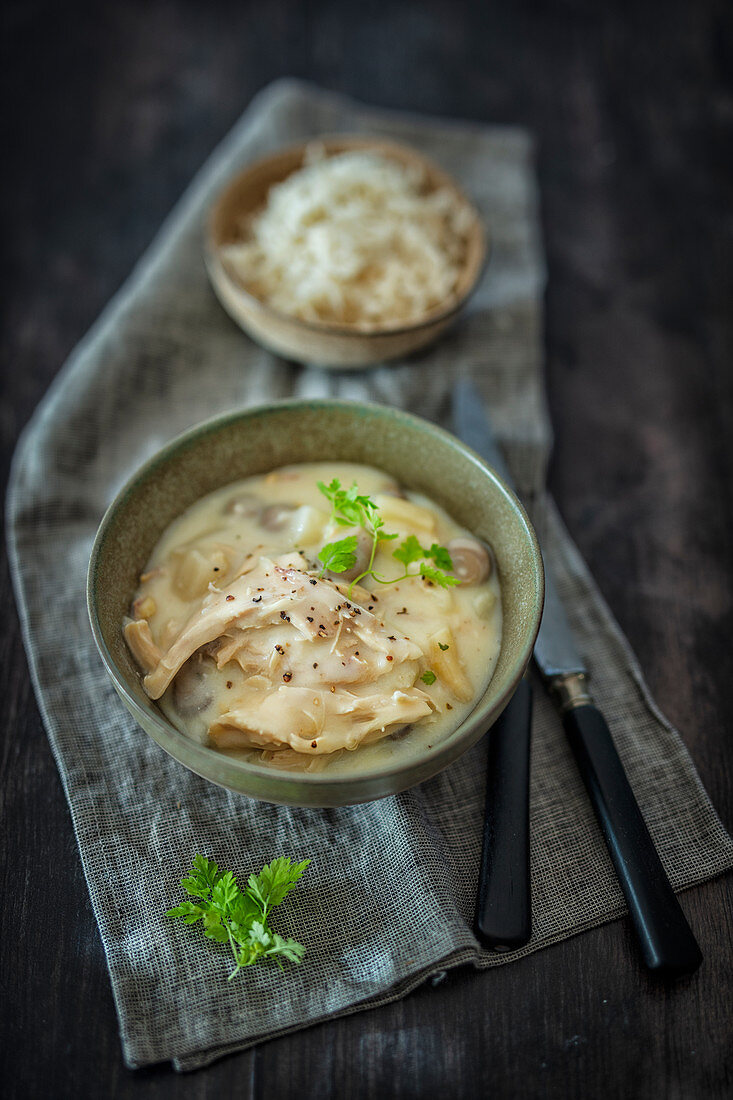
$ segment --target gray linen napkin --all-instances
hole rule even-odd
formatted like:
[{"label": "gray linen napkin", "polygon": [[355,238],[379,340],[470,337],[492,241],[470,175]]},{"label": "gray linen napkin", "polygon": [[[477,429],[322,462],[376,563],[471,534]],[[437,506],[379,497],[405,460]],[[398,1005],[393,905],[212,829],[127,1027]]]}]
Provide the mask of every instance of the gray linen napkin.
[{"label": "gray linen napkin", "polygon": [[[115,696],[92,644],[84,603],[85,572],[93,535],[104,508],[130,473],[169,438],[210,414],[286,396],[333,395],[403,405],[428,418],[445,421],[452,380],[471,374],[485,396],[521,491],[536,495],[545,549],[596,677],[594,684],[665,866],[677,889],[699,882],[733,865],[733,846],[716,816],[682,743],[649,697],[638,666],[542,489],[550,439],[541,374],[541,297],[544,279],[530,141],[521,130],[430,122],[369,109],[293,81],[279,81],[260,94],[193,183],[126,284],[70,358],[36,413],[17,449],[8,500],[8,530],[14,582],[36,693],[68,799],[89,888],[108,960],[126,1062],[131,1068],[170,1058],[178,1069],[191,1069],[269,1037],[400,997],[436,972],[468,961],[480,968],[499,965],[624,913],[623,899],[553,710],[541,692],[536,701],[532,789],[533,940],[521,952],[500,956],[481,951],[471,932],[481,834],[485,745],[479,745],[437,778],[397,797],[345,810],[300,810],[260,804],[210,785],[167,757],[131,720]],[[203,218],[215,192],[238,166],[284,143],[338,130],[369,132],[411,142],[453,172],[478,203],[492,231],[491,267],[461,324],[432,351],[411,361],[367,372],[336,373],[300,368],[254,346],[223,313],[207,284],[201,256]],[[198,851],[243,875],[281,853],[314,861],[276,926],[307,944],[306,961],[284,973],[260,965],[228,984],[226,950],[197,940],[162,915],[180,897],[179,880]]]}]

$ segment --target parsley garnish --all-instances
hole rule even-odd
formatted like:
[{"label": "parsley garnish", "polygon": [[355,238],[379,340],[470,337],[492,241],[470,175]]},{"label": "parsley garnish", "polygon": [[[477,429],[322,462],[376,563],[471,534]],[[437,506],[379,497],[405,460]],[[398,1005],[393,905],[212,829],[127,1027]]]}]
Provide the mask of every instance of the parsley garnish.
[{"label": "parsley garnish", "polygon": [[328,485],[320,481],[317,483],[319,490],[330,500],[332,507],[331,520],[342,526],[361,526],[368,530],[371,519],[376,515],[377,507],[369,497],[358,493],[358,486],[354,482],[349,490],[342,489],[339,480],[334,478]]},{"label": "parsley garnish", "polygon": [[357,542],[357,536],[353,535],[326,545],[318,552],[318,559],[322,562],[323,568],[327,568],[336,573],[344,572],[353,566],[356,560]]},{"label": "parsley garnish", "polygon": [[401,543],[393,553],[393,557],[400,562],[406,567],[415,562],[425,557],[426,553],[423,549],[415,535],[410,535]]},{"label": "parsley garnish", "polygon": [[280,904],[301,878],[310,860],[295,864],[287,857],[280,857],[263,867],[259,875],[250,874],[245,890],[241,891],[232,872],[220,872],[216,863],[196,854],[190,875],[181,880],[181,887],[198,902],[186,901],[165,913],[170,917],[182,919],[187,925],[202,921],[204,935],[213,941],[229,944],[236,964],[229,976],[229,981],[243,968],[266,958],[273,958],[282,969],[282,959],[298,964],[305,953],[305,947],[293,939],[281,937],[270,928],[268,918],[271,909]]},{"label": "parsley garnish", "polygon": [[442,651],[446,651],[450,648],[449,644],[445,644],[438,642],[438,648]]},{"label": "parsley garnish", "polygon": [[426,551],[424,551],[426,557],[430,558],[440,570],[452,570],[453,567],[450,555],[446,548],[433,543],[431,547]]},{"label": "parsley garnish", "polygon": [[445,574],[442,569],[426,564],[423,560],[419,567],[419,574],[426,580],[443,588],[460,584],[460,580]]},{"label": "parsley garnish", "polygon": [[[366,494],[360,494],[356,482],[347,490],[343,489],[339,480],[335,478],[327,485],[319,480],[318,488],[331,503],[331,521],[342,526],[360,526],[373,538],[368,567],[351,582],[349,595],[357,583],[367,576],[371,576],[380,584],[394,584],[409,577],[422,576],[425,580],[444,588],[461,584],[459,579],[444,572],[453,568],[449,552],[446,548],[433,543],[430,548],[424,548],[415,535],[410,535],[397,546],[392,556],[404,566],[404,573],[394,578],[383,578],[374,571],[373,566],[376,553],[380,542],[398,539],[398,534],[389,534],[384,531],[384,521],[379,517],[377,505]],[[353,566],[356,560],[357,536],[351,536],[324,546],[317,556],[322,564],[321,577],[327,568],[334,573],[344,572]],[[418,572],[410,571],[410,566],[419,562]]]},{"label": "parsley garnish", "polygon": [[427,669],[419,679],[427,685],[431,685],[436,682],[437,677],[433,670]]}]

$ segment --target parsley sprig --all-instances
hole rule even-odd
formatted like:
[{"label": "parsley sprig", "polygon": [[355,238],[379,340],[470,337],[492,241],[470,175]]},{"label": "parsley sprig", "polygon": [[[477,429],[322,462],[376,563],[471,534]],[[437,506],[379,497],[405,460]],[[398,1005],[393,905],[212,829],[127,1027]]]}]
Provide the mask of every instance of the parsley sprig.
[{"label": "parsley sprig", "polygon": [[323,567],[321,571],[321,576],[326,568],[335,573],[345,572],[356,563],[358,539],[355,535],[324,545],[318,555]]},{"label": "parsley sprig", "polygon": [[[410,535],[397,546],[392,555],[404,568],[404,572],[395,578],[383,578],[372,568],[380,542],[396,540],[398,535],[384,532],[384,521],[378,514],[378,507],[369,496],[360,493],[355,481],[349,489],[343,489],[339,480],[334,478],[328,485],[319,480],[318,488],[331,503],[331,521],[340,526],[359,526],[368,533],[372,540],[368,566],[350,584],[349,595],[357,583],[369,575],[381,584],[393,584],[410,577],[421,576],[427,581],[444,588],[460,584],[459,579],[445,572],[453,568],[451,558],[447,549],[434,543],[428,548],[423,547],[415,535]],[[356,564],[358,540],[355,534],[322,546],[317,558],[322,562],[321,577],[327,568],[334,573],[345,572]],[[411,571],[410,566],[418,564],[418,571]]]},{"label": "parsley sprig", "polygon": [[245,891],[240,890],[233,873],[220,871],[217,864],[201,855],[195,855],[189,876],[181,880],[181,885],[188,895],[198,901],[185,901],[165,914],[170,917],[182,919],[185,924],[193,925],[201,920],[204,935],[213,941],[229,944],[236,964],[229,976],[229,981],[244,967],[252,965],[262,959],[273,958],[282,969],[283,959],[299,964],[305,953],[305,947],[291,938],[286,939],[271,930],[268,921],[270,911],[281,903],[301,878],[311,860],[294,863],[287,857],[280,857],[263,867],[259,875],[250,874]]}]

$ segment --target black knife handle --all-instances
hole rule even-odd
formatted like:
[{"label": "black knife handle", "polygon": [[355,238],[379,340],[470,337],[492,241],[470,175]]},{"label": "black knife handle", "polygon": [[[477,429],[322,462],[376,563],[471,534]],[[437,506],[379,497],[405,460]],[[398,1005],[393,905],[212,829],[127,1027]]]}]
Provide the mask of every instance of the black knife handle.
[{"label": "black knife handle", "polygon": [[523,678],[506,708],[489,732],[485,820],[476,915],[476,936],[483,944],[498,951],[513,950],[527,943],[531,934],[530,872],[529,863],[529,774],[532,697],[530,684]]},{"label": "black knife handle", "polygon": [[631,915],[646,966],[660,976],[674,977],[692,973],[702,962],[702,954],[670,884],[631,788],[603,716],[594,705],[581,705],[564,712],[563,719],[565,730],[599,822]]}]

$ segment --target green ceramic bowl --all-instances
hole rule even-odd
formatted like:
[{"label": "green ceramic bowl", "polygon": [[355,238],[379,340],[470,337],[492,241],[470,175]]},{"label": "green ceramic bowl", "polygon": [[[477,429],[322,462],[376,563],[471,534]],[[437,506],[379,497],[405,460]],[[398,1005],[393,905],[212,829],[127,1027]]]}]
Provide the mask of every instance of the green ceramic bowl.
[{"label": "green ceramic bowl", "polygon": [[[171,442],[137,472],[112,503],[102,521],[93,548],[88,577],[88,606],[95,641],[118,694],[140,725],[174,758],[206,779],[265,802],[302,806],[338,806],[363,802],[389,795],[426,780],[453,762],[485,733],[509,700],[531,656],[542,613],[544,582],[541,553],[524,509],[502,480],[473,452],[448,433],[423,420],[393,408],[331,400],[285,402],[239,412],[204,423]],[[503,637],[494,676],[468,717],[434,749],[393,769],[330,777],[327,771],[311,774],[287,773],[234,758],[193,741],[177,730],[145,694],[138,671],[123,640],[121,627],[142,570],[167,524],[202,496],[232,481],[295,462],[345,460],[377,466],[409,488],[426,494],[492,547],[497,562],[503,605]]]}]

